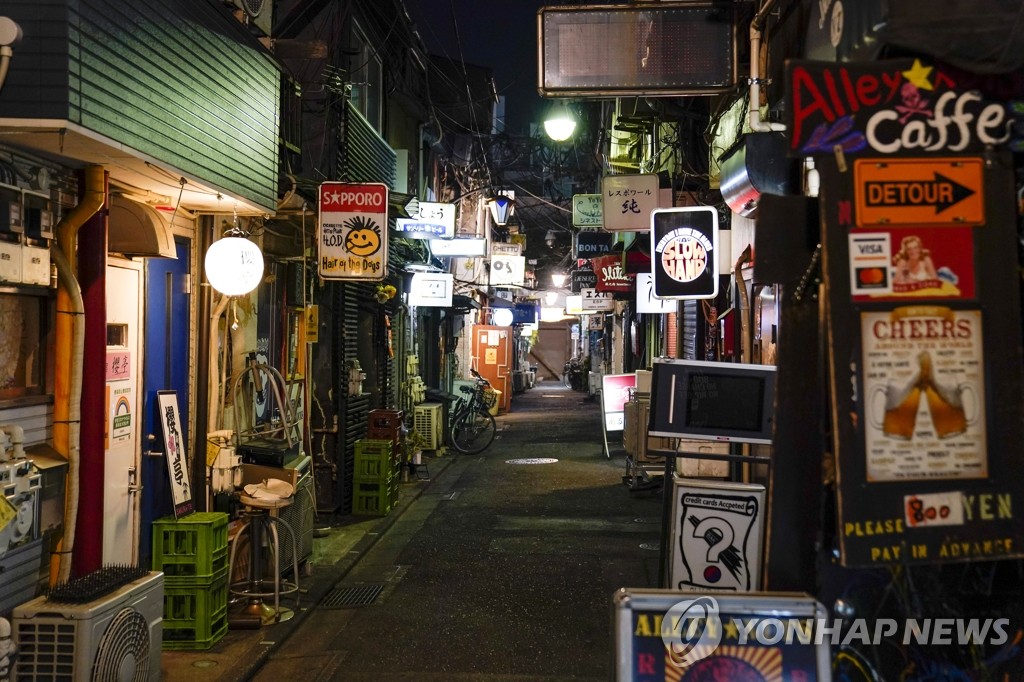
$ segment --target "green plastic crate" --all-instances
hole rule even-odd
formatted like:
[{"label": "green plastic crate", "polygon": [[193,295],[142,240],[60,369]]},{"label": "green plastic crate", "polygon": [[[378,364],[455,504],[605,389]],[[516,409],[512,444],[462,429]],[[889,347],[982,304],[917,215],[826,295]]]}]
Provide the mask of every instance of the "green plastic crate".
[{"label": "green plastic crate", "polygon": [[193,585],[178,586],[164,582],[163,638],[163,649],[208,649],[224,635],[227,629],[228,583],[226,569],[222,578],[211,584],[200,589]]},{"label": "green plastic crate", "polygon": [[376,483],[355,481],[353,485],[353,515],[384,516],[390,512],[396,499],[397,487],[394,483]]},{"label": "green plastic crate", "polygon": [[161,571],[169,578],[184,578],[201,581],[211,581],[221,571],[226,569],[228,557],[227,546],[228,514],[220,512],[199,512],[180,518],[167,517],[153,521],[152,547],[152,569]]},{"label": "green plastic crate", "polygon": [[379,483],[389,483],[395,476],[395,462],[391,441],[362,439],[355,443],[355,451],[353,473],[353,479],[358,482]]}]

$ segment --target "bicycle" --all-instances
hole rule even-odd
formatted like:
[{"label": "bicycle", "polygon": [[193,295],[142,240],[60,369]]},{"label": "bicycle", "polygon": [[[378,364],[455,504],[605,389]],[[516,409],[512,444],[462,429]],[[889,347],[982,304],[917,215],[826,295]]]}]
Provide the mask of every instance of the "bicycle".
[{"label": "bicycle", "polygon": [[[497,395],[489,390],[491,384],[472,367],[470,371],[475,381],[474,387],[461,386],[460,391],[469,396],[468,400],[460,400],[451,410],[449,421],[449,441],[453,448],[464,454],[478,454],[490,446],[496,436],[496,420],[490,412],[497,399]],[[458,400],[457,395],[451,397]]]}]

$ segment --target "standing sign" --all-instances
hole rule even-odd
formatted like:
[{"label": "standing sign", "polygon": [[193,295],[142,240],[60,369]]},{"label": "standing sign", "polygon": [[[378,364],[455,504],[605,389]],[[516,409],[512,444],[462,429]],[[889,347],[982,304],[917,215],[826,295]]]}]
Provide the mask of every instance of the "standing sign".
[{"label": "standing sign", "polygon": [[625,407],[629,397],[629,390],[636,387],[636,373],[631,374],[611,375],[601,375],[601,397],[603,420],[604,449],[606,456],[610,458],[610,449],[608,443],[608,432],[624,431],[624,423]]},{"label": "standing sign", "polygon": [[181,518],[195,511],[189,478],[188,463],[175,390],[157,391],[159,415],[162,426],[166,462],[169,476],[175,518]]},{"label": "standing sign", "polygon": [[650,215],[659,205],[659,183],[657,174],[642,174],[638,175],[611,175],[602,178],[602,212],[605,231],[635,231],[642,232],[650,229]]},{"label": "standing sign", "polygon": [[624,421],[625,405],[628,401],[629,389],[634,388],[636,384],[636,373],[616,375],[602,375],[602,409],[604,416],[605,431],[622,431],[624,427]]},{"label": "standing sign", "polygon": [[747,592],[759,590],[762,560],[761,553],[764,530],[764,510],[765,488],[761,485],[687,479],[675,475],[673,482],[672,505],[670,521],[672,544],[669,577],[671,589],[692,591],[717,590]]},{"label": "standing sign", "polygon": [[654,210],[651,217],[651,256],[654,281],[654,295],[660,298],[685,299],[703,299],[716,297],[718,293],[718,250],[719,230],[717,209],[711,207],[686,207]]},{"label": "standing sign", "polygon": [[814,155],[821,180],[821,244],[829,358],[831,421],[836,464],[838,542],[844,567],[923,564],[1020,558],[1024,552],[1024,516],[1013,510],[1024,490],[1012,444],[1024,442],[1017,210],[1010,150],[1000,147],[1012,134],[1006,101],[989,100],[985,88],[1003,87],[946,65],[912,59],[840,64],[787,62],[786,75],[791,155]]},{"label": "standing sign", "polygon": [[380,183],[357,183],[324,182],[320,188],[320,228],[318,236],[318,260],[320,276],[325,279],[348,280],[382,280],[387,275],[388,239],[387,231],[388,187]]}]

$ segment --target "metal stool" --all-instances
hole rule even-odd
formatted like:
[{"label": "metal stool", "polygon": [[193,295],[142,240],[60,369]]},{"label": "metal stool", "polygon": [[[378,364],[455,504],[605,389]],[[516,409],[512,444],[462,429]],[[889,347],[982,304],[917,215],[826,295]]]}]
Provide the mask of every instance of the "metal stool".
[{"label": "metal stool", "polygon": [[[255,498],[242,494],[239,499],[245,507],[243,514],[243,523],[233,541],[229,561],[229,574],[232,578],[236,554],[243,533],[249,530],[250,557],[246,580],[232,583],[230,587],[230,593],[240,598],[247,598],[249,602],[244,611],[250,615],[259,617],[262,626],[286,621],[294,617],[294,610],[280,606],[281,595],[295,594],[295,609],[299,607],[300,590],[299,592],[298,549],[294,532],[286,521],[271,515],[271,511],[281,509],[292,504],[295,498],[267,499]],[[282,525],[288,532],[292,545],[293,581],[282,581],[280,577],[278,525]],[[269,537],[268,548],[273,555],[274,565],[273,591],[268,591],[263,574],[263,542]],[[266,605],[264,598],[273,596],[273,607]]]}]

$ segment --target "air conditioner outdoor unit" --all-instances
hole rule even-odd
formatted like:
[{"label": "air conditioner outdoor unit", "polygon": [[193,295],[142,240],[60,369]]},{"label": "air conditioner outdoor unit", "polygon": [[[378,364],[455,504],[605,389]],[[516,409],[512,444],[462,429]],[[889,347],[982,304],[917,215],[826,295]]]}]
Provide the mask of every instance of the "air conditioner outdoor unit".
[{"label": "air conditioner outdoor unit", "polygon": [[414,427],[423,437],[426,441],[422,447],[426,450],[437,450],[442,446],[443,442],[442,404],[438,403],[425,403],[420,405],[416,405],[414,409]]},{"label": "air conditioner outdoor unit", "polygon": [[96,682],[144,682],[160,679],[161,667],[163,604],[163,572],[150,573],[92,602],[81,604],[57,603],[38,597],[14,609],[12,614],[13,636],[19,651],[13,678],[19,680],[52,680],[62,682],[89,680]]}]

